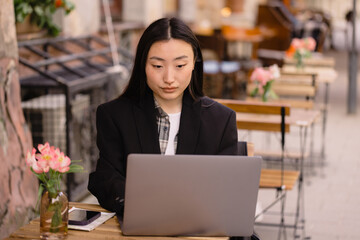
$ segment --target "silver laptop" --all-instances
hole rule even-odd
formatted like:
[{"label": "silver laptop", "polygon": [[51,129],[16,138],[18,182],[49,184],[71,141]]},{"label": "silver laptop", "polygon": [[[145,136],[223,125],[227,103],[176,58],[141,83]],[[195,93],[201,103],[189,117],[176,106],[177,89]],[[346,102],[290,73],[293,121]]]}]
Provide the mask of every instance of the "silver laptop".
[{"label": "silver laptop", "polygon": [[261,167],[261,157],[206,155],[176,155],[170,156],[150,154],[132,154],[128,156],[124,212],[124,216],[121,229],[124,235],[176,236],[249,236],[253,234],[253,229]]}]

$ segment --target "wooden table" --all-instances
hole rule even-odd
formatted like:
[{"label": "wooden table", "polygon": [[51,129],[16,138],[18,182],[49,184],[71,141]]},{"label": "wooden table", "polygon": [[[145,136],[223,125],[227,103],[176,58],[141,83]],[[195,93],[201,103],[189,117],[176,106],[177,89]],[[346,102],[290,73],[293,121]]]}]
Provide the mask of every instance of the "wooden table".
[{"label": "wooden table", "polygon": [[292,74],[296,75],[307,74],[313,75],[316,77],[316,81],[319,83],[331,83],[335,81],[338,76],[337,72],[333,67],[321,66],[305,65],[304,68],[299,69],[294,65],[288,64],[284,64],[281,69],[281,73],[286,74]]},{"label": "wooden table", "polygon": [[[306,67],[307,65],[311,66],[330,67],[334,67],[335,65],[335,59],[331,57],[325,57],[321,55],[317,55],[313,54],[314,55],[310,58],[306,58],[303,60]],[[295,65],[296,65],[297,61],[294,58],[290,57],[285,57],[284,60],[284,64]]]},{"label": "wooden table", "polygon": [[[320,116],[320,111],[316,110],[311,110],[296,108],[291,108],[291,111],[290,116],[285,117],[285,122],[288,124],[292,126],[305,127],[310,127]],[[266,124],[280,124],[280,116],[267,115],[263,115],[246,113],[236,113],[237,121],[240,124],[244,122],[254,122]]]},{"label": "wooden table", "polygon": [[[320,118],[321,114],[319,110],[313,110],[297,108],[291,108],[290,116],[286,116],[285,121],[286,124],[290,125],[290,127],[300,127],[300,134],[299,132],[300,139],[300,150],[299,154],[290,154],[290,155],[300,159],[300,164],[303,164],[304,160],[306,156],[306,146],[307,132],[309,127],[313,126],[314,123]],[[272,129],[274,127],[279,127],[281,121],[280,116],[270,115],[264,115],[245,113],[237,113],[236,116],[238,125],[248,125],[253,123],[257,124],[262,123],[264,130],[268,129]],[[255,155],[270,155],[274,157],[280,157],[282,153],[271,151],[273,152],[255,150]],[[313,150],[311,147],[310,152],[312,156]],[[310,146],[313,147],[312,138]],[[300,170],[302,170],[302,166],[300,166]]]},{"label": "wooden table", "polygon": [[221,30],[222,34],[226,40],[229,44],[236,43],[247,43],[252,45],[253,49],[251,55],[252,58],[255,59],[257,58],[257,51],[259,43],[263,41],[265,39],[271,37],[275,35],[275,32],[269,29],[256,27],[254,28],[243,28],[234,26],[226,25],[222,25]]},{"label": "wooden table", "polygon": [[[98,239],[101,240],[105,239],[122,240],[135,240],[139,239],[160,240],[182,239],[187,240],[191,239],[206,240],[226,240],[230,238],[224,237],[143,237],[145,236],[137,237],[131,237],[122,235],[119,223],[116,216],[113,217],[92,231],[89,232],[69,229],[67,238],[65,239],[72,240],[77,240],[81,239],[88,240],[94,240]],[[40,221],[38,217],[37,219],[33,220],[28,224],[22,227],[13,233],[7,238],[3,240],[24,239],[40,239]],[[108,212],[102,208],[98,205],[92,204],[79,203],[71,202],[69,207],[76,207],[91,210]]]}]

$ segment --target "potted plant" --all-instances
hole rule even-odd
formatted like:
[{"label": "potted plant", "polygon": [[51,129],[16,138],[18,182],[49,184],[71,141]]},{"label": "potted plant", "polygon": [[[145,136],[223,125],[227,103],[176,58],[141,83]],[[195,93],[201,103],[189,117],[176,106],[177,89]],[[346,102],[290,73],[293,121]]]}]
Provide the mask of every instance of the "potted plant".
[{"label": "potted plant", "polygon": [[[59,27],[55,25],[52,18],[56,11],[62,8],[67,16],[75,7],[74,4],[67,0],[14,0],[14,6],[16,23],[21,23],[29,21],[30,24],[35,25],[38,30],[45,29],[50,36],[57,36],[61,31]],[[35,27],[29,27],[33,29]],[[28,30],[29,26],[26,27]]]},{"label": "potted plant", "polygon": [[272,85],[275,79],[281,78],[280,77],[280,72],[279,67],[275,64],[268,68],[258,67],[253,71],[251,75],[250,80],[256,84],[256,87],[251,91],[250,96],[252,97],[256,97],[257,95],[261,95],[261,98],[263,102],[267,102],[269,97],[274,99],[278,98],[277,94],[272,90]]},{"label": "potted plant", "polygon": [[291,42],[291,44],[289,48],[286,52],[287,57],[293,57],[296,61],[296,67],[299,69],[303,68],[304,64],[303,60],[306,58],[310,58],[312,54],[316,47],[316,43],[315,39],[311,37],[306,37],[308,38],[303,38],[301,39],[297,38],[293,38]]}]

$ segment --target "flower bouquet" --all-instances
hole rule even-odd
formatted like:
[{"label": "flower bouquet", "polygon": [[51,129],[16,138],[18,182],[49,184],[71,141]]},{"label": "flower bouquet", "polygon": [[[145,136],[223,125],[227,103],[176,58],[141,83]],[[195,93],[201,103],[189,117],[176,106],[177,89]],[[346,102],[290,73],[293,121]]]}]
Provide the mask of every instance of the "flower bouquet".
[{"label": "flower bouquet", "polygon": [[40,144],[30,152],[27,153],[26,161],[31,170],[40,181],[38,196],[38,204],[41,199],[40,208],[40,233],[42,239],[63,239],[67,234],[68,212],[68,200],[65,194],[61,192],[61,179],[63,174],[83,171],[83,167],[76,164],[72,164],[70,158],[67,156],[57,148],[50,146],[48,142],[44,144]]},{"label": "flower bouquet", "polygon": [[289,48],[286,52],[287,57],[293,57],[296,61],[296,67],[298,68],[302,68],[304,64],[303,61],[304,58],[310,58],[311,56],[311,52],[315,50],[316,45],[316,41],[312,37],[302,38],[304,39],[295,38],[293,39]]},{"label": "flower bouquet", "polygon": [[272,89],[272,85],[275,79],[279,79],[280,75],[279,67],[275,64],[266,69],[262,67],[255,68],[251,75],[250,80],[256,84],[256,86],[251,92],[249,96],[254,97],[260,93],[262,97],[262,101],[266,102],[267,101],[269,97],[276,99],[279,97],[276,94]]}]

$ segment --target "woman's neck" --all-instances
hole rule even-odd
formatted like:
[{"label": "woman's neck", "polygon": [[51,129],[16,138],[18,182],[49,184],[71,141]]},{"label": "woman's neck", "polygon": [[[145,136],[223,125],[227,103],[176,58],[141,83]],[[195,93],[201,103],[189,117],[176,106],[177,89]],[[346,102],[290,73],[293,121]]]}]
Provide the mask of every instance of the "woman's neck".
[{"label": "woman's neck", "polygon": [[166,100],[158,98],[155,95],[155,98],[157,102],[160,106],[162,110],[166,112],[168,114],[177,113],[181,112],[182,106],[182,96],[180,99],[180,97],[176,99],[170,100]]}]

